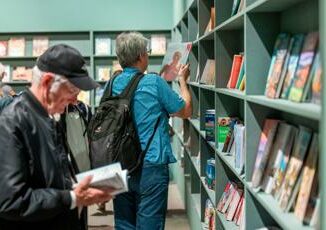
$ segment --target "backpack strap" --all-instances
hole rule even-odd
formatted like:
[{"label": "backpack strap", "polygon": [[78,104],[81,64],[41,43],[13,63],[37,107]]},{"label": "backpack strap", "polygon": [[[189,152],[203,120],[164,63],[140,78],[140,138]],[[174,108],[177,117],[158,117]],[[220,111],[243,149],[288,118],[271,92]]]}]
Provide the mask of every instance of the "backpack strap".
[{"label": "backpack strap", "polygon": [[127,86],[120,95],[121,97],[126,98],[132,98],[137,87],[139,82],[142,78],[144,75],[143,73],[139,72],[137,72],[132,78]]},{"label": "backpack strap", "polygon": [[112,92],[113,82],[118,75],[121,75],[119,74],[123,71],[116,71],[114,75],[113,75],[109,81],[108,85],[104,92],[100,102],[100,105],[103,101],[104,103],[112,94]]}]

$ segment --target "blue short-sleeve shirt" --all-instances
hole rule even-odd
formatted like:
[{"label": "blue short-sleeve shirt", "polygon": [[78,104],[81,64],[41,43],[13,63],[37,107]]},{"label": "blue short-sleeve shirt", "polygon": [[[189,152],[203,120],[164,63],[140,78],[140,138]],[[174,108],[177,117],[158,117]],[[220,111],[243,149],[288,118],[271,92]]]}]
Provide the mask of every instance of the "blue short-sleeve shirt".
[{"label": "blue short-sleeve shirt", "polygon": [[[177,93],[172,90],[165,80],[156,74],[146,74],[140,81],[138,85],[132,102],[133,110],[133,117],[136,124],[136,128],[138,133],[142,149],[145,149],[149,139],[153,132],[155,124],[160,115],[161,120],[157,130],[146,154],[144,161],[153,164],[167,164],[177,162],[172,152],[170,141],[168,126],[168,114],[172,114],[181,110],[185,105],[184,100]],[[128,67],[124,69],[122,73],[114,79],[112,90],[112,94],[116,95],[121,93],[138,70],[137,68]],[[104,87],[107,88],[108,84]]]}]

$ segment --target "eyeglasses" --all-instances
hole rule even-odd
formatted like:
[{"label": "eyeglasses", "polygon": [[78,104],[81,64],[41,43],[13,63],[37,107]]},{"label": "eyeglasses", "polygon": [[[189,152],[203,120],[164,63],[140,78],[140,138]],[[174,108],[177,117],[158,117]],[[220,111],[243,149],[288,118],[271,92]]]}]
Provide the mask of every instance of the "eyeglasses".
[{"label": "eyeglasses", "polygon": [[147,49],[147,53],[150,54],[151,54],[152,50],[153,49]]}]

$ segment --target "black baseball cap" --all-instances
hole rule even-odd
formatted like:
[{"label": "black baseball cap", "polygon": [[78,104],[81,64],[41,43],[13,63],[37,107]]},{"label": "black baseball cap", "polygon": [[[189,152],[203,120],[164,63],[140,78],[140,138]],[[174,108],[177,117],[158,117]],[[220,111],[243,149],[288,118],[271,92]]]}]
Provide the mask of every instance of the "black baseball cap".
[{"label": "black baseball cap", "polygon": [[90,77],[87,70],[85,61],[79,51],[72,47],[64,44],[60,44],[49,47],[37,60],[36,65],[41,71],[46,72],[50,72],[56,74],[62,75],[68,79],[73,85],[82,90],[89,90],[97,88],[100,85]]}]

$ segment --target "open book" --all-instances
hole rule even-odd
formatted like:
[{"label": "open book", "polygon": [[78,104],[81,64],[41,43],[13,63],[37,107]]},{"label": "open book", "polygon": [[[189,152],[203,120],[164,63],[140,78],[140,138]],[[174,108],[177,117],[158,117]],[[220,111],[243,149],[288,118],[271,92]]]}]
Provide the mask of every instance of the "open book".
[{"label": "open book", "polygon": [[112,195],[116,195],[128,191],[127,174],[127,170],[122,170],[121,165],[120,163],[115,163],[105,166],[101,167],[81,173],[76,175],[77,181],[79,182],[83,180],[86,176],[92,175],[93,177],[90,185],[93,187],[99,188],[104,187],[109,187],[117,190],[110,194]]}]

